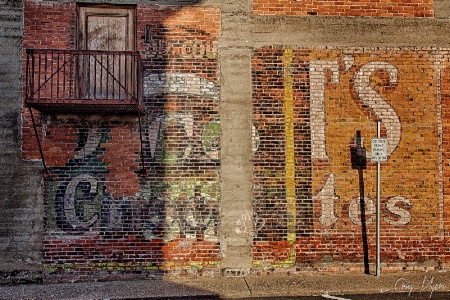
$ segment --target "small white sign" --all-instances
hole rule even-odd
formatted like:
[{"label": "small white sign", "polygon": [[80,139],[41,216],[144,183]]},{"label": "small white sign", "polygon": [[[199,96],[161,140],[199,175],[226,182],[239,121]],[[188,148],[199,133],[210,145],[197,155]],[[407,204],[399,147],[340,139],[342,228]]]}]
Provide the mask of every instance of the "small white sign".
[{"label": "small white sign", "polygon": [[371,160],[374,162],[383,162],[387,161],[387,139],[383,138],[373,138],[371,142]]}]

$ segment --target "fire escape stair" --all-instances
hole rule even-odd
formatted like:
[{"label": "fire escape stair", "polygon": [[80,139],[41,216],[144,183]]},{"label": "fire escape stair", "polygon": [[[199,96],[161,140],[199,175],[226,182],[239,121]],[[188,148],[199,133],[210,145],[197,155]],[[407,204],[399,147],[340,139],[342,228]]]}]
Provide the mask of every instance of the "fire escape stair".
[{"label": "fire escape stair", "polygon": [[36,110],[44,114],[108,115],[138,115],[141,147],[141,174],[145,173],[141,117],[145,115],[145,108],[143,104],[142,83],[142,64],[139,53],[134,51],[61,50],[50,49],[27,49],[25,77],[26,84],[24,102],[30,113],[46,176],[50,174],[46,164],[32,109]]}]

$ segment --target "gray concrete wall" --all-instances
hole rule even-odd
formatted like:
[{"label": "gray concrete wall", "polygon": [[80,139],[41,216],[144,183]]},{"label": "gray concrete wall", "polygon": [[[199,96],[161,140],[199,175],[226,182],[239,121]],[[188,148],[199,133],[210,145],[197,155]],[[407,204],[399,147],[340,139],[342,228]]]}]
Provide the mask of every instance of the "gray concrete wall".
[{"label": "gray concrete wall", "polygon": [[17,282],[34,282],[40,280],[41,247],[43,227],[43,206],[41,194],[41,187],[40,164],[23,163],[20,158],[20,150],[22,79],[21,65],[22,21],[22,0],[11,1],[1,0],[0,5],[0,92],[1,97],[0,106],[0,241],[0,283]]},{"label": "gray concrete wall", "polygon": [[450,18],[450,2],[446,0],[436,0],[434,1],[435,11],[435,18]]}]

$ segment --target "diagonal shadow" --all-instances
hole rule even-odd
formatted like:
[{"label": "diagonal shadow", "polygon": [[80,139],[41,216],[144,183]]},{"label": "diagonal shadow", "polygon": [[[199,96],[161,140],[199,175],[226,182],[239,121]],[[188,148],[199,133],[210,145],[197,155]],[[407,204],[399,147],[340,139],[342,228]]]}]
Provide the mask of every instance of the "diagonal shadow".
[{"label": "diagonal shadow", "polygon": [[366,149],[364,148],[362,139],[361,135],[361,131],[358,130],[354,138],[354,144],[350,146],[351,161],[352,169],[358,170],[359,186],[359,202],[360,212],[361,230],[363,246],[364,262],[364,274],[370,274],[369,265],[369,254],[367,232],[367,223],[365,203],[365,189],[363,171],[367,168],[367,164]]}]

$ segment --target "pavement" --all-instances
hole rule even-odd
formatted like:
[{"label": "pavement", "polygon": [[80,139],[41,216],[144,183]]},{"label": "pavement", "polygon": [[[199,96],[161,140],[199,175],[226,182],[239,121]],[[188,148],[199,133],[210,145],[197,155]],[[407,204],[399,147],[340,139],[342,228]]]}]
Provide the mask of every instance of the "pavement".
[{"label": "pavement", "polygon": [[0,299],[16,300],[95,300],[100,299],[104,300],[123,299],[131,300],[144,299],[223,299],[244,298],[337,295],[412,293],[424,292],[429,293],[450,292],[450,273],[434,271],[410,271],[406,272],[383,273],[379,276],[359,274],[341,274],[331,275],[309,274],[280,274],[252,275],[240,277],[186,277],[125,281],[64,283],[58,284],[32,284],[4,285],[0,286]]}]

